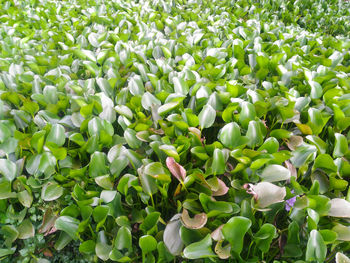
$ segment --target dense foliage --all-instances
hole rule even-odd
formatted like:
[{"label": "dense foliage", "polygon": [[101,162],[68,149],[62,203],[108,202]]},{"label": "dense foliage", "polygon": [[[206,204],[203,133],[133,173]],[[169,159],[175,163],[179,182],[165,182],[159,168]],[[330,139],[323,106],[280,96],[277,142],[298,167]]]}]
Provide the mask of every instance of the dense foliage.
[{"label": "dense foliage", "polygon": [[0,258],[3,262],[216,262],[332,262],[349,262],[350,240],[350,192],[348,184],[350,176],[350,18],[350,1],[279,1],[123,0],[75,0],[65,1],[43,0],[1,0],[0,5]]}]

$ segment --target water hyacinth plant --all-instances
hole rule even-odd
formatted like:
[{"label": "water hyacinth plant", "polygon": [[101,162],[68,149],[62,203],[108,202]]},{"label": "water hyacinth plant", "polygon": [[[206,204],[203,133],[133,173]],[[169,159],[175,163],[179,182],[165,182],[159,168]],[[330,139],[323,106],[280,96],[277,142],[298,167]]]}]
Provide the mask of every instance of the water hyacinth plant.
[{"label": "water hyacinth plant", "polygon": [[350,262],[350,146],[350,1],[344,1],[142,0],[70,0],[60,1],[12,0],[0,3],[0,261],[5,262],[194,262],[271,262],[278,263],[299,262]]}]

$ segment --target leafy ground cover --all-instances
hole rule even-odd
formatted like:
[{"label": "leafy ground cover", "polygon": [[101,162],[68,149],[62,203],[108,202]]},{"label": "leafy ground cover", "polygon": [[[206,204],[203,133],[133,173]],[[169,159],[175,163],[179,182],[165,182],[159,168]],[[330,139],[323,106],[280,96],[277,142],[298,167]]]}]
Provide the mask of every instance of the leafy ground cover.
[{"label": "leafy ground cover", "polygon": [[13,0],[0,3],[0,259],[6,262],[185,262],[349,262],[350,240],[350,193],[348,184],[350,175],[350,74],[349,1],[327,1],[179,1],[93,1]]},{"label": "leafy ground cover", "polygon": [[350,35],[350,5],[349,1],[339,1],[335,0],[327,1],[285,1],[257,1],[256,3],[259,7],[264,9],[267,14],[275,16],[287,25],[294,24],[313,32],[318,32],[322,34],[327,34],[335,36],[342,35],[349,37]]}]

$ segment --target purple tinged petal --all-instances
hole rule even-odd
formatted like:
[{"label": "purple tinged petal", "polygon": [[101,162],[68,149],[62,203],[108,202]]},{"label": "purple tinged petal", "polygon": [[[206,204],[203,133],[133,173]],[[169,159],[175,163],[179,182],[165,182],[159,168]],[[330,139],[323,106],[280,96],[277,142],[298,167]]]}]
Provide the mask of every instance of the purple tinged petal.
[{"label": "purple tinged petal", "polygon": [[295,196],[287,200],[286,201],[286,205],[285,207],[286,211],[290,211],[291,209],[294,205],[296,201],[296,197],[298,196]]}]

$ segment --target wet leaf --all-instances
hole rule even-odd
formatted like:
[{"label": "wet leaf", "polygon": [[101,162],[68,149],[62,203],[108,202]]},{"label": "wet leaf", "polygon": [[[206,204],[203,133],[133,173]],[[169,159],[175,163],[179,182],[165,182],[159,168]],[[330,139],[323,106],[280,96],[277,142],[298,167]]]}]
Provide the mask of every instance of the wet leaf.
[{"label": "wet leaf", "polygon": [[317,230],[312,230],[307,244],[306,255],[306,260],[309,261],[315,260],[318,262],[324,262],[327,252],[327,248],[321,235]]},{"label": "wet leaf", "polygon": [[59,124],[54,124],[51,128],[51,129],[48,135],[47,134],[46,142],[50,142],[54,143],[58,146],[62,146],[65,142],[65,131],[63,126]]},{"label": "wet leaf", "polygon": [[235,216],[230,219],[223,227],[221,231],[225,239],[226,240],[231,244],[231,248],[235,253],[240,254],[243,248],[243,240],[246,233],[249,229],[251,226],[251,222],[252,221],[247,218],[239,216]]},{"label": "wet leaf", "polygon": [[77,234],[78,226],[80,222],[76,219],[72,217],[68,216],[61,216],[55,220],[55,227],[57,230],[61,230],[65,232],[67,234],[73,239],[75,240],[78,238]]},{"label": "wet leaf", "polygon": [[214,175],[224,174],[226,166],[225,161],[224,155],[221,149],[215,149],[213,155],[212,167],[211,168]]},{"label": "wet leaf", "polygon": [[32,223],[29,219],[26,219],[22,221],[22,222],[17,228],[18,234],[19,232],[18,237],[20,239],[27,239],[33,237],[35,234],[35,229]]},{"label": "wet leaf", "polygon": [[226,124],[220,131],[218,137],[220,141],[224,144],[224,146],[228,147],[232,149],[240,145],[241,145],[241,134],[239,125],[236,123],[228,123],[230,124]]},{"label": "wet leaf", "polygon": [[335,136],[335,143],[333,153],[333,157],[337,158],[338,157],[342,157],[348,150],[348,143],[346,138],[344,135],[337,133],[333,136]]},{"label": "wet leaf", "polygon": [[165,244],[171,254],[175,255],[179,255],[182,251],[184,245],[180,236],[180,228],[182,225],[180,218],[181,218],[181,214],[175,214],[170,220],[166,226],[166,227],[164,231],[163,238]]},{"label": "wet leaf", "polygon": [[64,190],[62,187],[55,183],[51,183],[49,182],[42,188],[41,197],[44,201],[52,201],[57,199],[62,195]]},{"label": "wet leaf", "polygon": [[17,174],[17,169],[16,164],[10,161],[11,160],[4,159],[0,159],[0,174],[1,174],[9,181],[10,181],[14,180]]},{"label": "wet leaf", "polygon": [[276,228],[272,225],[267,223],[263,225],[262,226],[259,230],[255,235],[254,238],[257,245],[260,250],[265,253],[269,250],[271,242],[276,237],[277,231],[276,233]]},{"label": "wet leaf", "polygon": [[200,241],[191,244],[186,247],[183,252],[185,258],[192,259],[205,258],[210,257],[214,257],[216,256],[212,250],[211,248],[212,242],[210,234],[208,234],[205,238]]},{"label": "wet leaf", "polygon": [[156,249],[157,246],[157,242],[153,236],[147,235],[143,235],[139,240],[139,245],[143,253],[148,253]]},{"label": "wet leaf", "polygon": [[211,127],[214,123],[216,115],[216,113],[212,106],[208,105],[205,105],[202,110],[199,114],[198,116],[199,120],[199,123],[202,129]]},{"label": "wet leaf", "polygon": [[271,182],[275,182],[284,180],[288,180],[291,176],[291,172],[286,168],[280,165],[269,165],[263,170],[261,175],[260,176],[264,181]]}]

